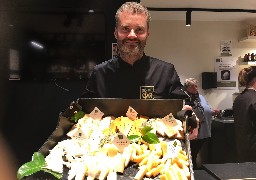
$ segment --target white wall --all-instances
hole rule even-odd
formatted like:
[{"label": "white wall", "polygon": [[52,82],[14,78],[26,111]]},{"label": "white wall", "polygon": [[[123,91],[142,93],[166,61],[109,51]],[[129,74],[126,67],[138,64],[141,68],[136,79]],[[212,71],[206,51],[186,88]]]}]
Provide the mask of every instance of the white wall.
[{"label": "white wall", "polygon": [[[256,43],[246,43],[238,41],[240,38],[246,36],[246,31],[247,27],[245,23],[239,22],[201,22],[203,21],[192,22],[192,26],[186,27],[184,21],[174,21],[152,20],[150,26],[150,34],[145,51],[146,54],[169,62],[174,64],[183,84],[185,78],[193,77],[199,80],[199,90],[201,94],[204,94],[209,103],[213,108],[224,109],[232,107],[234,97],[233,93],[239,92],[238,88],[235,90],[223,90],[217,89],[201,90],[201,72],[214,72],[214,63],[215,57],[220,56],[220,40],[232,40],[232,56],[237,59],[241,58],[246,53],[256,52]],[[242,66],[237,66],[238,70]]]}]

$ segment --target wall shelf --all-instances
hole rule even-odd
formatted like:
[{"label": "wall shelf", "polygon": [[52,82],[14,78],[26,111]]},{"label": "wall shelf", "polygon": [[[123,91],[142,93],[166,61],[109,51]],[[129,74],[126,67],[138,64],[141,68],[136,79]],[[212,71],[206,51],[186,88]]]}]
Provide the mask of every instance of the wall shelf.
[{"label": "wall shelf", "polygon": [[246,36],[248,37],[244,37],[240,39],[239,38],[239,42],[255,42],[256,44],[256,36]]},{"label": "wall shelf", "polygon": [[[254,62],[239,62],[238,65],[243,65],[256,66],[256,61],[252,61]],[[256,42],[256,41],[255,40],[255,42]]]}]

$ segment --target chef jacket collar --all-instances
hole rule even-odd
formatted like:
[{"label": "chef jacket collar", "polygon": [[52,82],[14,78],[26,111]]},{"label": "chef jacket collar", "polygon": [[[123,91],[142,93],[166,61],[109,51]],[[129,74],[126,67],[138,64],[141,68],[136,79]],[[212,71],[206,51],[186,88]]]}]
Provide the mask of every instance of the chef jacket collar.
[{"label": "chef jacket collar", "polygon": [[143,52],[143,54],[142,58],[134,62],[134,64],[132,65],[123,60],[119,55],[118,60],[121,67],[125,67],[129,68],[130,66],[130,68],[139,66],[144,65],[147,59],[147,57]]}]

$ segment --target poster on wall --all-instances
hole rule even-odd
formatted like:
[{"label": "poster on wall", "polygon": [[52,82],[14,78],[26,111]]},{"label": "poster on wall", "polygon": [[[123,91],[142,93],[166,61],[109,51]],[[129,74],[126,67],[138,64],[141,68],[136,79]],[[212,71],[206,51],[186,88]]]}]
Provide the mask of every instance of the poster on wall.
[{"label": "poster on wall", "polygon": [[117,43],[112,43],[112,58],[116,58],[118,55],[118,50]]},{"label": "poster on wall", "polygon": [[221,56],[232,56],[232,45],[231,47],[232,43],[231,45],[231,40],[221,40],[220,45]]},{"label": "poster on wall", "polygon": [[236,66],[236,60],[232,57],[217,57],[215,60],[215,72],[217,72],[217,88],[220,89],[228,89],[232,90],[236,89],[237,85],[237,74],[235,66]]}]

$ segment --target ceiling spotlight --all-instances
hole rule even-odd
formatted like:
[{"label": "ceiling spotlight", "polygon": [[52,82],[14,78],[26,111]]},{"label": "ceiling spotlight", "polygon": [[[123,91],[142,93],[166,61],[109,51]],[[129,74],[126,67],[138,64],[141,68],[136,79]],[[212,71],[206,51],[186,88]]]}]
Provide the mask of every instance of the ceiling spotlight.
[{"label": "ceiling spotlight", "polygon": [[40,49],[44,49],[44,46],[40,43],[36,41],[30,41],[31,45],[35,48]]},{"label": "ceiling spotlight", "polygon": [[186,12],[186,26],[191,26],[191,12],[193,11],[189,10]]}]

